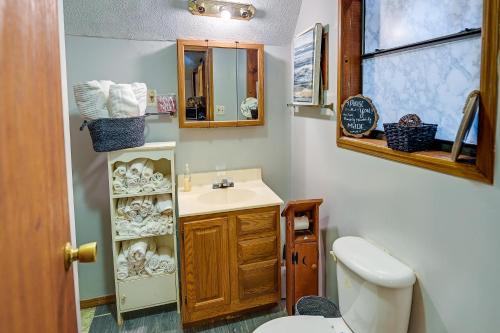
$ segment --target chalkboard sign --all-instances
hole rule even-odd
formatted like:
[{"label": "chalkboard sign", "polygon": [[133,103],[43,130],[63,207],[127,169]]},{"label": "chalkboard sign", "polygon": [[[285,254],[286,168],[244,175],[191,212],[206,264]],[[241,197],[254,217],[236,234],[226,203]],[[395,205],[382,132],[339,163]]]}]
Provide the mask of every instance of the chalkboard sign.
[{"label": "chalkboard sign", "polygon": [[341,126],[345,135],[357,137],[361,137],[365,135],[369,135],[372,130],[376,128],[379,117],[375,107],[370,99],[361,95],[357,95],[348,98],[342,105],[341,112]]}]

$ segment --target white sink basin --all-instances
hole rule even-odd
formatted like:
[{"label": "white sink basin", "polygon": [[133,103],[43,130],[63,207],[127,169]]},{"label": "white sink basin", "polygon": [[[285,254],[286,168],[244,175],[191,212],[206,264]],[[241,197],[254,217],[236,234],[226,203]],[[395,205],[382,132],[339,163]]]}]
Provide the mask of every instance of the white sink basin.
[{"label": "white sink basin", "polygon": [[197,200],[201,203],[207,205],[212,205],[231,204],[244,202],[253,199],[257,193],[254,191],[249,189],[227,188],[225,189],[214,189],[209,192],[204,193],[198,196]]}]

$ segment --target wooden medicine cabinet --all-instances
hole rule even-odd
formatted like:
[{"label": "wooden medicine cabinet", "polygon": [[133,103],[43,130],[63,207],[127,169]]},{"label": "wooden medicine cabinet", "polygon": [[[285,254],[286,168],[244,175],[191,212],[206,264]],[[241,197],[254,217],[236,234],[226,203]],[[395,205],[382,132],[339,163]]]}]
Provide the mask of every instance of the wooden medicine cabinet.
[{"label": "wooden medicine cabinet", "polygon": [[264,46],[260,44],[233,42],[223,42],[204,40],[177,40],[178,72],[178,93],[179,127],[184,128],[230,127],[245,126],[256,126],[264,124]]}]

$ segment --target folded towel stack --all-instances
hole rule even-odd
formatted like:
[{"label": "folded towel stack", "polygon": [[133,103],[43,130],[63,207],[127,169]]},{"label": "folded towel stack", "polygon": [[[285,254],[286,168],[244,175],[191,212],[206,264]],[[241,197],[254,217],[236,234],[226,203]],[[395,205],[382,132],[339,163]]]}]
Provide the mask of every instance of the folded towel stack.
[{"label": "folded towel stack", "polygon": [[120,280],[124,280],[130,277],[137,276],[146,276],[165,273],[174,273],[176,270],[176,265],[174,256],[172,251],[169,247],[163,246],[157,248],[156,240],[152,239],[140,239],[138,240],[122,242],[121,250],[117,258],[117,278]]},{"label": "folded towel stack", "polygon": [[117,201],[116,212],[114,219],[116,234],[120,236],[140,236],[142,237],[154,235],[158,235],[173,234],[174,230],[173,223],[173,206],[172,197],[169,193],[164,195],[152,196],[148,195],[130,198],[121,198]]},{"label": "folded towel stack", "polygon": [[172,181],[170,177],[164,175],[160,172],[154,171],[154,163],[151,159],[139,158],[128,163],[116,162],[114,166],[112,186],[114,194],[128,194],[151,193],[172,190]]},{"label": "folded towel stack", "polygon": [[75,84],[73,88],[76,102],[81,115],[84,119],[93,120],[104,118],[119,118],[144,116],[147,104],[147,86],[143,83],[121,84],[116,84],[111,81],[98,81],[94,80],[87,82]]}]

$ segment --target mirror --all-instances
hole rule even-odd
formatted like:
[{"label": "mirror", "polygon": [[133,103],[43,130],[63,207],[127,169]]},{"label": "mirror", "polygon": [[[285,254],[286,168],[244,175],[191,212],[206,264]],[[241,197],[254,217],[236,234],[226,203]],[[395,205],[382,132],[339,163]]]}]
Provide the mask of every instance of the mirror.
[{"label": "mirror", "polygon": [[232,43],[207,41],[178,40],[179,106],[179,127],[221,127],[262,125],[264,121],[263,80],[263,45],[259,44]]},{"label": "mirror", "polygon": [[189,51],[184,53],[185,67],[185,118],[189,121],[204,121],[208,120],[208,110],[207,106],[208,94],[208,83],[207,76],[208,72],[207,68],[207,53],[204,51]]}]

